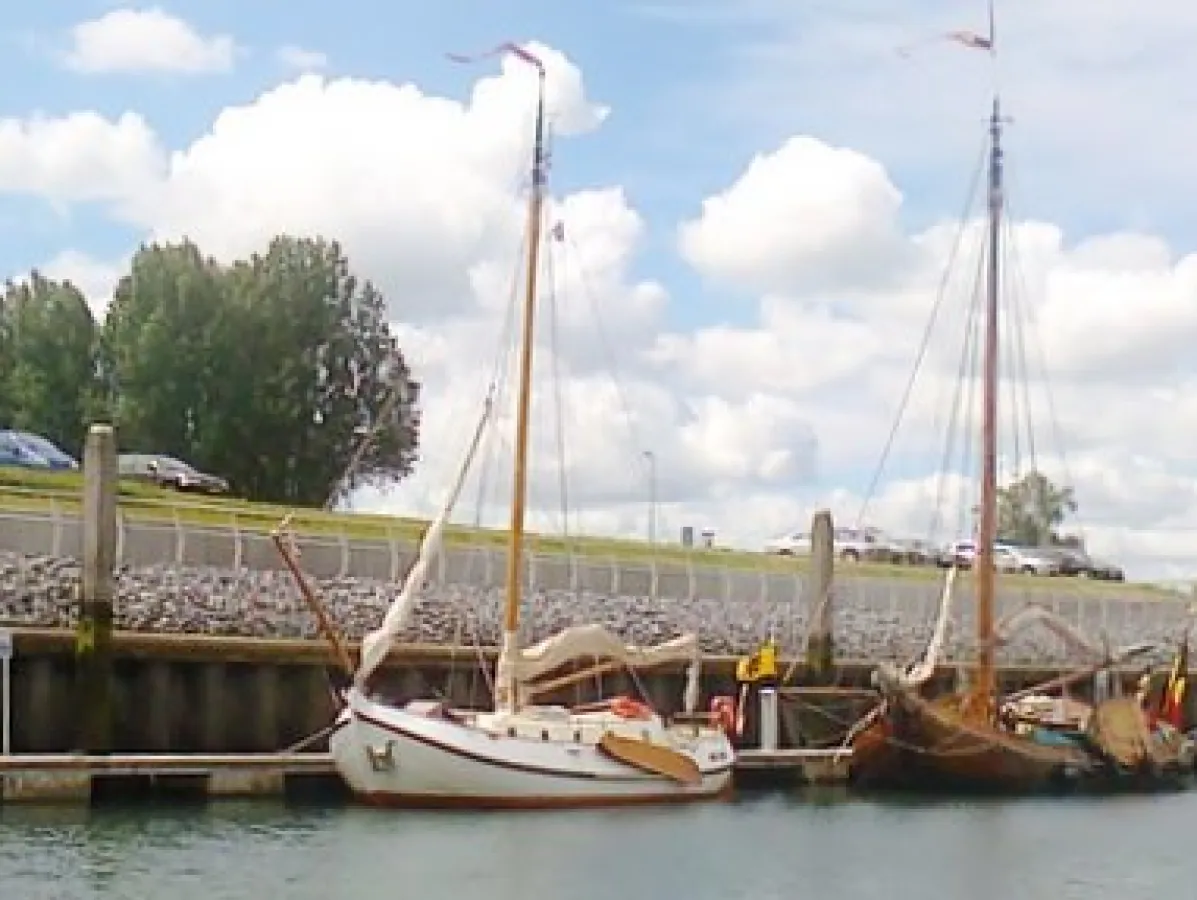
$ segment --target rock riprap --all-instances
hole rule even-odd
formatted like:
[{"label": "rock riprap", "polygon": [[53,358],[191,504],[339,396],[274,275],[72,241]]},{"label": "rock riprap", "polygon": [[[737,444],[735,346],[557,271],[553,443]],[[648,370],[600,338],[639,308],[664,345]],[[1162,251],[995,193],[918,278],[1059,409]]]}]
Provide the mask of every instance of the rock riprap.
[{"label": "rock riprap", "polygon": [[[317,637],[316,624],[289,575],[280,571],[182,567],[163,564],[117,570],[116,628],[139,631],[258,637]],[[564,627],[597,621],[636,644],[656,643],[684,631],[696,630],[707,653],[740,653],[751,649],[772,629],[784,647],[794,646],[805,632],[809,610],[802,600],[735,602],[712,598],[681,600],[580,591],[541,590],[526,598],[523,617],[526,639],[534,642]],[[940,589],[936,581],[900,584],[879,579],[843,578],[835,590],[837,655],[854,659],[909,659],[921,652],[929,636]],[[80,570],[79,560],[0,552],[0,617],[8,624],[65,627],[74,625]],[[1144,640],[1175,643],[1187,623],[1187,603],[1167,599],[1120,599],[1115,595],[1076,595],[1046,601],[1094,639],[1105,633],[1114,647]],[[434,644],[497,645],[500,630],[502,593],[498,588],[430,584],[421,597],[404,639]],[[312,579],[335,621],[353,639],[377,625],[399,586],[365,577]],[[1042,630],[1024,633],[998,652],[1002,661],[1051,664],[1072,662],[1063,642]],[[970,644],[973,625],[966,605],[951,630],[950,655],[957,656]],[[998,615],[1013,611],[1027,599],[1003,597]]]}]

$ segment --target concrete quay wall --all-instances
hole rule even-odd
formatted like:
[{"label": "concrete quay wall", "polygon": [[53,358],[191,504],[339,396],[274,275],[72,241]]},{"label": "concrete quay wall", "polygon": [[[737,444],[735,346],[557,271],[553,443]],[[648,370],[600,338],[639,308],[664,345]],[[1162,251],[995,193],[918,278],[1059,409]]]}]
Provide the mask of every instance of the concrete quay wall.
[{"label": "concrete quay wall", "polygon": [[[329,688],[333,659],[324,641],[246,639],[118,632],[113,643],[112,752],[239,753],[278,751],[320,730],[332,721],[334,709]],[[19,753],[63,753],[77,749],[77,679],[73,633],[63,629],[20,628],[15,631],[15,653],[12,661],[13,751]],[[458,705],[488,704],[490,690],[481,669],[493,671],[494,650],[417,646],[395,651],[379,674],[377,690],[396,701],[421,697],[443,697]],[[638,676],[647,695],[660,710],[672,713],[680,708],[685,674],[678,668],[666,668]],[[704,661],[702,694],[735,693],[733,657],[710,657]],[[1056,670],[1042,667],[1006,667],[1002,673],[1003,684],[1011,690],[1051,678]],[[546,702],[579,703],[595,698],[594,678],[546,697]],[[846,661],[837,668],[841,684],[864,686],[873,666],[864,661]],[[634,693],[637,687],[623,674],[603,676],[604,693]],[[937,677],[946,685],[954,673],[945,667]],[[821,715],[812,721],[821,731],[829,727]],[[795,682],[804,683],[806,674],[800,667]],[[326,744],[317,741],[310,749],[323,749]]]}]

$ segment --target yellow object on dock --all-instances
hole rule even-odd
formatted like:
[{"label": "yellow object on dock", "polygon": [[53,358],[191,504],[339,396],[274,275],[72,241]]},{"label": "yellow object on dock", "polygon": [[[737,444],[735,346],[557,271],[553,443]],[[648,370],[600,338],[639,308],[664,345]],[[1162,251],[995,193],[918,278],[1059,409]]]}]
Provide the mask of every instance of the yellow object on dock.
[{"label": "yellow object on dock", "polygon": [[742,657],[736,662],[736,680],[742,684],[768,679],[776,679],[778,674],[777,663],[777,644],[771,639],[762,644],[755,653]]}]

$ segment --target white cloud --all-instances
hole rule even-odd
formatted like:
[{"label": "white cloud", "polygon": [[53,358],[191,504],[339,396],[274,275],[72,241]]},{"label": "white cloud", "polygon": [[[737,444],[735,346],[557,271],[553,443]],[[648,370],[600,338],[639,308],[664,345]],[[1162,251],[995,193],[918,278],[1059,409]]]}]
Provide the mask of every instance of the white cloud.
[{"label": "white cloud", "polygon": [[230,35],[201,35],[190,24],[156,7],[146,9],[125,8],[113,10],[96,19],[79,23],[71,29],[71,45],[65,56],[65,62],[72,69],[87,73],[159,71],[197,74],[230,71],[233,67],[238,46]]},{"label": "white cloud", "polygon": [[160,173],[162,151],[154,132],[139,114],[128,112],[111,121],[92,110],[55,118],[37,115],[25,120],[10,118],[0,119],[0,191],[42,196],[55,201],[119,201],[147,193]]},{"label": "white cloud", "polygon": [[[551,243],[557,328],[546,302],[539,311],[533,495],[536,522],[552,523],[557,505],[554,363],[562,376],[568,484],[575,528],[643,534],[648,492],[647,449],[656,455],[661,535],[672,536],[685,524],[716,527],[723,541],[750,546],[805,519],[817,505],[829,503],[840,520],[853,520],[894,418],[958,225],[949,218],[915,230],[907,222],[898,180],[861,149],[797,134],[758,155],[708,199],[693,198],[693,215],[676,230],[681,253],[712,286],[758,300],[728,304],[718,323],[693,328],[681,297],[638,273],[637,258],[649,228],[620,186],[597,184],[552,200],[546,220],[565,222],[566,241]],[[356,269],[384,286],[416,376],[423,382],[426,413],[420,473],[376,503],[427,513],[437,508],[480,406],[514,292],[524,210],[512,188],[525,181],[534,75],[510,58],[497,74],[483,74],[463,102],[430,95],[414,85],[304,74],[218,116],[204,135],[164,159],[152,132],[134,116],[0,125],[0,186],[63,198],[108,200],[123,218],[156,238],[190,237],[219,258],[245,254],[279,231],[322,233],[342,239]],[[1039,459],[1050,474],[1074,484],[1091,546],[1147,575],[1194,571],[1186,556],[1197,537],[1197,468],[1190,462],[1197,431],[1197,366],[1187,355],[1197,338],[1197,262],[1156,235],[1130,231],[1076,240],[1051,221],[1019,221],[1012,227],[1020,292],[1028,311],[1029,390]],[[923,535],[936,502],[936,471],[982,234],[972,221],[879,492],[867,512],[879,524]],[[602,125],[611,111],[588,96],[581,72],[564,56],[536,44],[548,67],[557,159],[569,159],[575,139]],[[488,471],[486,520],[497,523],[509,477],[509,451],[499,448]],[[1045,351],[1062,442],[1055,440],[1037,346]],[[461,507],[467,518],[479,485],[472,484]],[[94,177],[103,160],[108,179]]]},{"label": "white cloud", "polygon": [[279,62],[286,67],[302,71],[316,71],[326,68],[330,61],[324,52],[306,49],[296,45],[284,45],[276,50],[276,57]]}]

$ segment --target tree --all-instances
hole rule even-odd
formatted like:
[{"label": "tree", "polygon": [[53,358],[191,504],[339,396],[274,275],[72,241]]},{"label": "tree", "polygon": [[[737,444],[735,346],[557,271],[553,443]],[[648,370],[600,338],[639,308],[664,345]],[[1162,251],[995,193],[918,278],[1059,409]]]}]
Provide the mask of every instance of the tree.
[{"label": "tree", "polygon": [[[414,466],[418,441],[418,389],[387,323],[385,299],[370,283],[357,281],[337,243],[280,236],[261,254],[227,268],[205,258],[192,243],[142,248],[116,292],[104,329],[103,370],[124,450],[169,453],[228,478],[238,492],[251,498],[313,505],[365,483],[403,478]],[[368,438],[355,470],[342,478],[363,438]]]},{"label": "tree", "polygon": [[96,406],[96,323],[83,295],[70,282],[55,282],[34,271],[25,283],[6,283],[0,305],[0,398],[0,418],[13,427],[42,435],[76,457],[82,449],[85,422]]},{"label": "tree", "polygon": [[[216,385],[228,377],[222,358],[229,350],[230,334],[221,328],[227,303],[224,272],[214,260],[204,258],[195,244],[185,242],[175,245],[142,247],[133,258],[130,273],[118,283],[104,323],[101,354],[103,376],[122,448],[184,457],[204,457],[205,428],[211,424],[211,397]],[[204,458],[192,458],[193,463],[204,465]]]},{"label": "tree", "polygon": [[1062,539],[1057,530],[1069,515],[1077,511],[1073,488],[1059,487],[1038,471],[1032,471],[1023,477],[998,491],[998,533],[1001,540],[1023,545],[1042,546],[1061,543]]}]

